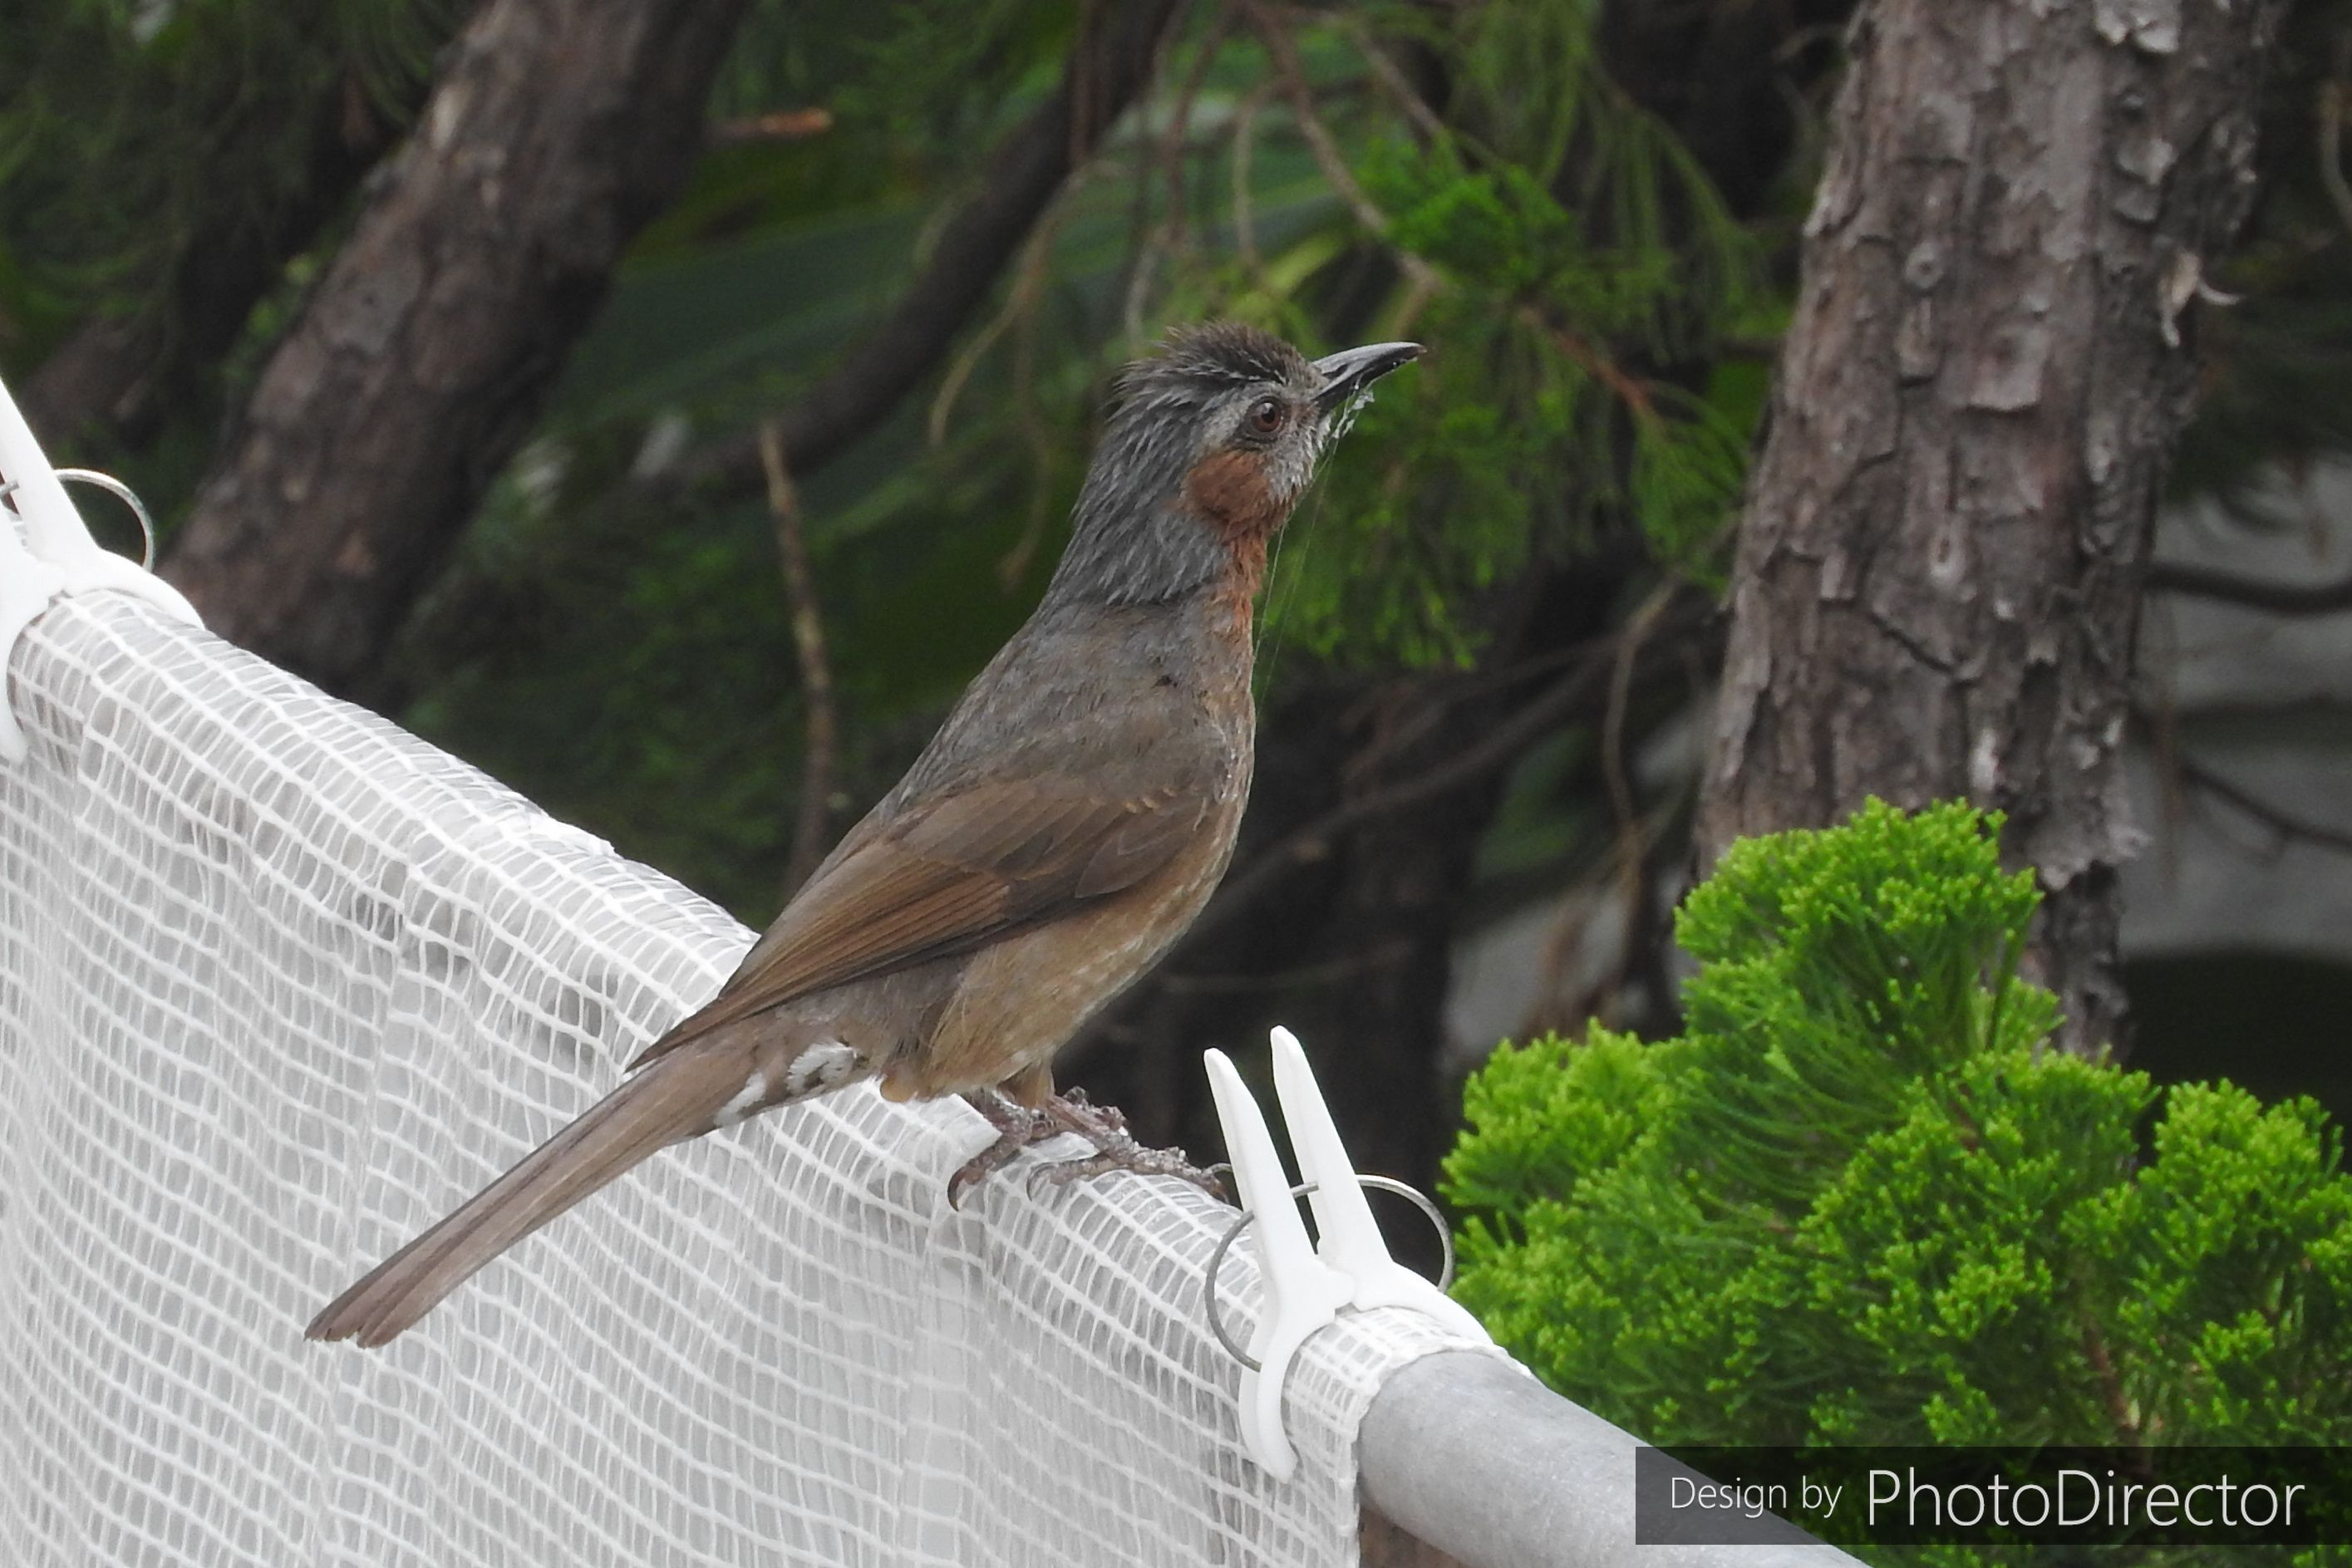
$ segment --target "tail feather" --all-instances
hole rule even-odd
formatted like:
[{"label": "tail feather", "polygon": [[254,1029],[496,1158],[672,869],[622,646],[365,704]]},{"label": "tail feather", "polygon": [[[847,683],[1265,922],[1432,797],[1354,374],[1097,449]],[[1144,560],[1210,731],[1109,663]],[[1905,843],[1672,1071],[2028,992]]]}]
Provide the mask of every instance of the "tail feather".
[{"label": "tail feather", "polygon": [[740,1089],[741,1073],[729,1074],[709,1059],[677,1057],[633,1076],[466,1204],[403,1247],[330,1303],[308,1325],[305,1337],[320,1341],[353,1340],[362,1347],[379,1346],[408,1329],[486,1264],[666,1145],[709,1129],[716,1115]]}]

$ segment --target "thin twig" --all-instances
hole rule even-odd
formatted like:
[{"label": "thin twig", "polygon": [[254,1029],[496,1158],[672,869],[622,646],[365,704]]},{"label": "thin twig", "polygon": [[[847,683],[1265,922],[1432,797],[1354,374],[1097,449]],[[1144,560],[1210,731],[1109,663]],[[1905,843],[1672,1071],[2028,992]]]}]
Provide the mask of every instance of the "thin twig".
[{"label": "thin twig", "polygon": [[[1621,940],[1607,972],[1580,984],[1571,967],[1591,949],[1596,918],[1612,907],[1606,885],[1619,877],[1617,869],[1598,860],[1557,892],[1558,911],[1545,931],[1535,973],[1534,995],[1513,1037],[1526,1040],[1548,1031],[1571,1032],[1596,1018],[1613,1026],[1622,1020],[1622,1010],[1605,1004],[1622,997],[1633,976],[1643,909],[1624,909]],[[1669,800],[1647,815],[1639,827],[1644,843],[1660,844],[1683,805]],[[1641,896],[1649,900],[1654,875],[1645,857]]]},{"label": "thin twig", "polygon": [[[1159,258],[1164,248],[1160,224],[1145,223],[1137,227],[1132,258],[1127,269],[1121,320],[1127,341],[1139,342],[1145,339],[1144,315]],[[1143,205],[1141,195],[1149,187],[1148,182],[1139,178],[1137,183],[1139,211]]]},{"label": "thin twig", "polygon": [[1227,40],[1235,0],[1222,0],[1204,32],[1195,61],[1174,100],[1169,128],[1160,150],[1161,171],[1167,188],[1168,209],[1167,226],[1171,246],[1181,246],[1188,226],[1185,220],[1186,196],[1184,165],[1192,112],[1209,73]]},{"label": "thin twig", "polygon": [[1608,388],[1638,419],[1653,423],[1659,418],[1653,395],[1635,379],[1623,371],[1610,357],[1577,333],[1546,318],[1532,307],[1521,307],[1519,319],[1550,337],[1562,354]]},{"label": "thin twig", "polygon": [[1677,585],[1663,584],[1654,589],[1628,622],[1617,643],[1601,737],[1601,763],[1614,821],[1622,894],[1631,921],[1642,897],[1647,842],[1624,758],[1623,734],[1634,669],[1642,646],[1654,630],[1675,598]]},{"label": "thin twig", "polygon": [[1474,783],[1507,766],[1576,712],[1591,704],[1609,665],[1593,658],[1576,666],[1489,731],[1482,741],[1459,752],[1447,763],[1411,779],[1353,798],[1291,832],[1256,856],[1245,869],[1229,877],[1186,936],[1190,943],[1227,924],[1293,869],[1328,854],[1330,841],[1360,823]]},{"label": "thin twig", "polygon": [[757,142],[793,141],[808,140],[830,131],[835,122],[831,110],[820,106],[770,112],[724,120],[711,128],[708,140],[714,148]]},{"label": "thin twig", "polygon": [[1377,79],[1408,118],[1433,142],[1450,139],[1450,132],[1443,121],[1407,78],[1392,58],[1379,46],[1360,18],[1342,13],[1333,18],[1356,46]]},{"label": "thin twig", "polygon": [[2094,1315],[2086,1310],[2081,1324],[2084,1353],[2117,1433],[2126,1447],[2143,1450],[2147,1438],[2134,1415],[2132,1405],[2107,1350],[2104,1335]]},{"label": "thin twig", "polygon": [[[1367,231],[1377,236],[1385,236],[1391,226],[1390,220],[1357,182],[1328,126],[1320,120],[1292,37],[1282,22],[1262,0],[1243,0],[1266,48],[1284,95],[1288,101],[1301,134],[1324,177]],[[1407,251],[1391,250],[1398,265],[1413,286],[1433,292],[1443,287],[1442,279],[1425,260]]]},{"label": "thin twig", "polygon": [[1035,478],[1032,486],[1028,517],[1019,539],[996,563],[999,584],[1007,593],[1014,590],[1027,573],[1029,565],[1045,540],[1053,514],[1054,476],[1065,435],[1041,410],[1037,389],[1037,314],[1034,308],[1024,315],[1014,346],[1013,402],[1017,423],[1029,451]]},{"label": "thin twig", "polygon": [[[1128,342],[1139,344],[1146,337],[1144,319],[1161,256],[1180,256],[1187,243],[1183,170],[1192,110],[1229,30],[1234,0],[1221,0],[1197,47],[1192,67],[1175,95],[1165,130],[1149,145],[1141,147],[1135,166],[1128,250],[1118,270],[1124,331]],[[1151,209],[1156,178],[1167,185],[1166,213],[1155,217]]]},{"label": "thin twig", "polygon": [[1402,961],[1412,954],[1415,946],[1410,938],[1399,937],[1377,944],[1363,951],[1268,975],[1191,975],[1163,972],[1157,984],[1172,995],[1244,995],[1291,988],[1325,986]]},{"label": "thin twig", "polygon": [[1231,154],[1232,223],[1234,230],[1235,247],[1252,278],[1258,287],[1271,291],[1262,255],[1257,247],[1250,200],[1250,184],[1255,122],[1273,93],[1273,84],[1261,84],[1244,98],[1235,110]]},{"label": "thin twig", "polygon": [[772,419],[761,426],[760,447],[804,700],[804,752],[801,792],[783,889],[787,899],[803,884],[824,857],[830,840],[830,811],[838,750],[838,728],[834,687],[823,618],[805,543],[797,493],[787,468],[782,432]]},{"label": "thin twig", "polygon": [[926,424],[927,442],[934,448],[943,445],[953,408],[972,372],[1005,330],[1034,309],[1050,274],[1053,246],[1070,204],[1065,198],[1086,183],[1090,165],[1075,172],[1026,240],[1006,301],[952,361],[929,410]]},{"label": "thin twig", "polygon": [[[1448,681],[1449,703],[1458,704],[1525,684],[1533,678],[1618,649],[1622,630],[1615,630],[1527,656],[1504,666],[1470,671]],[[1391,758],[1419,741],[1445,718],[1445,706],[1425,704],[1412,720],[1390,727],[1359,752],[1349,765],[1365,777],[1376,773]],[[1620,536],[1598,545],[1592,564],[1603,572],[1631,570],[1641,548]],[[1700,596],[1685,590],[1683,608],[1685,616],[1674,628],[1678,633],[1689,632],[1712,612]],[[1370,717],[1373,697],[1369,694],[1342,717],[1342,727],[1355,727]]]}]

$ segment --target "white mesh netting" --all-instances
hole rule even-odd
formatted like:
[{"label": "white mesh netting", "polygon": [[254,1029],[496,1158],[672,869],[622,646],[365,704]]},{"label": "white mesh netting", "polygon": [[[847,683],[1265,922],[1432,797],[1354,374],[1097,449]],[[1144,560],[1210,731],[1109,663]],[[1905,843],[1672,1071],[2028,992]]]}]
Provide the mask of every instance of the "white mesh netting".
[{"label": "white mesh netting", "polygon": [[[1390,1311],[1347,1319],[1312,1340],[1287,1389],[1298,1476],[1270,1483],[1237,1444],[1234,1365],[1203,1330],[1202,1266],[1229,1212],[1177,1183],[1114,1177],[1029,1195],[1017,1169],[949,1211],[943,1178],[990,1136],[961,1104],[894,1108],[861,1088],[668,1152],[489,1270],[387,1352],[306,1344],[299,1328],[328,1296],[605,1091],[635,1050],[725,977],[750,936],[715,907],[399,730],[122,596],[102,592],[54,606],[15,650],[9,692],[35,749],[0,775],[0,1561],[15,1568],[129,1563],[1322,1564],[1355,1562],[1357,1424],[1388,1372],[1452,1341],[1426,1318]],[[1224,1295],[1238,1332],[1255,1298],[1251,1264],[1237,1254]]]}]

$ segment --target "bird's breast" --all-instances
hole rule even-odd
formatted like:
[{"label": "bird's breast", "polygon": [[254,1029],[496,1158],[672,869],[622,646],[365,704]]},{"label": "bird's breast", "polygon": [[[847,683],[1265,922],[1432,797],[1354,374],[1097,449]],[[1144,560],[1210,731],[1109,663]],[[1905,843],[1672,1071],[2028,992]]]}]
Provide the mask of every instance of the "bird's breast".
[{"label": "bird's breast", "polygon": [[991,1087],[1050,1057],[1087,1021],[1157,961],[1199,915],[1229,864],[1249,781],[1250,761],[1246,749],[1237,759],[1231,788],[1215,800],[1193,839],[1154,874],[1079,914],[1009,936],[971,956],[920,1051],[892,1070],[887,1092],[897,1097],[933,1097]]}]

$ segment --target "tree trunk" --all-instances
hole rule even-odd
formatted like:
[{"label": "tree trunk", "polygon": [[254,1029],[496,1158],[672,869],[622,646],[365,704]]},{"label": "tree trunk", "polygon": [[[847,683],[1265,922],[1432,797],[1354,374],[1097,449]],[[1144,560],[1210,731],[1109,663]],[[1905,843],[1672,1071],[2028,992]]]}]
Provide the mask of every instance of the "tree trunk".
[{"label": "tree trunk", "polygon": [[703,140],[704,100],[744,0],[492,0],[457,38],[409,147],[273,354],[163,568],[219,633],[332,688],[345,688],[373,665],[413,597],[445,557],[491,480],[531,427],[571,346],[601,300],[623,248],[679,188]]},{"label": "tree trunk", "polygon": [[1726,671],[1697,840],[1702,868],[1736,836],[1838,821],[1873,794],[1906,806],[1961,796],[2008,813],[2007,853],[2037,868],[2047,897],[2028,966],[2062,998],[2067,1046],[2085,1051],[2116,1039],[2125,1009],[2116,958],[2116,869],[2134,848],[2119,763],[2147,542],[2165,462],[2191,403],[2200,280],[2231,243],[2252,201],[2254,87],[2284,1],[2107,0],[2064,5],[2032,0],[1879,0],[1862,14],[1803,254],[1803,282],[1738,542]]}]

